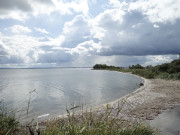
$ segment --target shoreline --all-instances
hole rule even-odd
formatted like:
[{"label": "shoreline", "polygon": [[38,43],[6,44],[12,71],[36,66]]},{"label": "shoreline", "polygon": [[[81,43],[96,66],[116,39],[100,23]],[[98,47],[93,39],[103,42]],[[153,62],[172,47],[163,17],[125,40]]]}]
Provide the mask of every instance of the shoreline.
[{"label": "shoreline", "polygon": [[[139,88],[132,92],[114,101],[90,107],[84,107],[80,109],[75,111],[77,116],[81,115],[86,112],[82,112],[82,110],[86,110],[87,112],[91,112],[90,111],[94,113],[94,115],[98,116],[106,113],[107,109],[107,103],[111,109],[112,108],[113,108],[111,114],[112,117],[116,117],[117,112],[121,107],[121,110],[117,118],[119,118],[123,120],[127,120],[133,122],[141,121],[144,122],[149,120],[153,120],[153,119],[164,111],[168,109],[173,109],[176,105],[180,105],[180,81],[176,80],[151,79],[146,79],[140,76],[129,73],[118,72],[124,74],[128,74],[139,77],[144,80],[143,81],[144,86],[139,87]],[[63,118],[67,117],[67,113],[65,113],[54,117],[52,118],[54,119]]]},{"label": "shoreline", "polygon": [[[128,127],[126,126],[131,126],[138,123],[143,123],[149,125],[149,121],[154,119],[157,116],[165,111],[165,110],[174,108],[176,105],[180,105],[180,81],[167,80],[157,79],[146,79],[142,77],[135,75],[136,76],[142,78],[144,82],[144,86],[142,86],[134,91],[114,101],[95,106],[89,107],[84,107],[78,110],[73,111],[74,115],[78,120],[82,120],[82,116],[86,116],[88,112],[89,113],[92,113],[93,117],[96,119],[100,118],[105,115],[107,115],[107,112],[110,112],[110,115],[107,117],[116,118],[117,120],[121,120],[121,126]],[[60,119],[67,119],[68,117],[67,113],[65,113],[55,117],[51,117],[48,121],[52,121]],[[45,128],[46,120],[41,119],[41,120],[37,122],[40,128]],[[37,126],[35,122],[33,126]],[[119,111],[120,109],[120,111],[117,116],[117,112]],[[107,103],[108,105],[108,111],[107,108]],[[128,74],[130,73],[126,73],[124,74]]]},{"label": "shoreline", "polygon": [[[112,112],[112,116],[115,116],[120,105],[120,107],[122,107],[120,114],[118,117],[126,120],[135,121],[139,120],[141,121],[152,120],[157,116],[167,109],[171,109],[175,107],[176,105],[180,105],[180,81],[176,80],[172,80],[154,79],[146,79],[140,76],[135,75],[135,76],[140,77],[144,80],[144,86],[142,86],[133,92],[126,95],[122,97],[121,98],[111,102],[97,106],[92,109],[94,113],[101,114],[105,112],[106,112],[106,106],[107,104],[111,106],[111,108],[113,108]],[[130,73],[126,73],[124,74],[128,74]],[[135,74],[130,74],[133,75]]]}]

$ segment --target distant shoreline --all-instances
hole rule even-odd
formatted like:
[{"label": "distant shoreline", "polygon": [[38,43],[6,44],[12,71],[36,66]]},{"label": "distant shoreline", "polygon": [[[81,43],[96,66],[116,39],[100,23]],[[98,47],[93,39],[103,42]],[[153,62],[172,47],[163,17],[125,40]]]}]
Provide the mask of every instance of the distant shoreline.
[{"label": "distant shoreline", "polygon": [[32,68],[0,68],[1,69],[58,69],[61,68],[59,69],[64,68],[93,68],[91,67],[41,67],[37,68],[39,67],[36,67]]}]

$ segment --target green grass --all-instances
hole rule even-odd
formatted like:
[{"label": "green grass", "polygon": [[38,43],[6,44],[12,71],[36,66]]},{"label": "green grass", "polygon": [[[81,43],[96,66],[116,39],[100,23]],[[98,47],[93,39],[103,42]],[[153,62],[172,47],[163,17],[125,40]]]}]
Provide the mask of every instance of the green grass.
[{"label": "green grass", "polygon": [[112,113],[113,109],[114,108],[110,107],[107,103],[107,107],[105,112],[99,114],[95,112],[92,112],[91,109],[87,111],[82,110],[81,112],[77,113],[75,113],[77,107],[73,107],[69,109],[67,109],[67,115],[64,117],[41,123],[37,125],[31,126],[33,125],[29,125],[29,128],[25,128],[27,127],[27,125],[21,126],[17,120],[16,119],[14,113],[10,115],[7,111],[4,106],[1,106],[1,111],[2,109],[0,116],[0,135],[29,135],[31,130],[31,135],[39,133],[41,135],[154,135],[158,134],[157,132],[147,125],[136,123],[131,122],[118,117],[121,109],[117,110],[115,117]]},{"label": "green grass", "polygon": [[19,124],[19,123],[15,117],[15,113],[13,111],[9,112],[8,112],[6,108],[2,102],[1,100],[0,103],[0,135],[4,135],[15,134],[16,131]]},{"label": "green grass", "polygon": [[120,111],[118,110],[117,109],[116,117],[112,116],[112,112],[113,108],[109,107],[109,105],[107,105],[107,109],[105,113],[103,114],[97,115],[97,114],[90,111],[85,113],[76,115],[73,110],[71,113],[68,109],[67,112],[67,118],[63,118],[49,122],[46,125],[46,129],[41,131],[41,135],[66,135],[64,134],[73,135],[153,135],[158,134],[151,127],[144,125],[136,123],[133,123],[129,121],[126,121],[122,119],[117,117],[118,116]]}]

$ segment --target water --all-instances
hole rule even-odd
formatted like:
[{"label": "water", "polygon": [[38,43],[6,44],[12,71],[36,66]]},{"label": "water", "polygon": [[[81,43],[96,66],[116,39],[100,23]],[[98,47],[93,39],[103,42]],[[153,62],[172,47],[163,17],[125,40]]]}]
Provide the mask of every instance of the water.
[{"label": "water", "polygon": [[180,106],[175,107],[174,109],[168,110],[161,114],[157,117],[154,120],[150,121],[150,125],[159,129],[162,135],[180,135]]},{"label": "water", "polygon": [[94,106],[100,104],[109,102],[117,99],[133,91],[138,88],[138,84],[143,81],[141,78],[132,75],[124,74],[118,72],[104,71],[95,70],[80,68],[59,68],[55,69],[0,69],[0,100],[3,100],[5,104],[8,108],[13,109],[20,110],[21,114],[21,118],[25,118],[29,100],[30,106],[28,110],[29,116],[35,118],[40,115],[47,114],[55,116],[61,114],[65,112],[66,107],[70,108],[70,104],[74,103],[77,105],[81,105],[81,104]]}]

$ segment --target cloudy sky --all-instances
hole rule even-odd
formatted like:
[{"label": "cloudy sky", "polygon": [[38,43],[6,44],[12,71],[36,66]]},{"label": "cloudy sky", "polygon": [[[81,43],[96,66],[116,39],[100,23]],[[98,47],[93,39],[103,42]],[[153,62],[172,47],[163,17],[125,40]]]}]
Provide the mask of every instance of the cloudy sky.
[{"label": "cloudy sky", "polygon": [[155,65],[177,59],[180,52],[180,0],[0,0],[0,68],[17,67],[91,67],[97,63],[104,63],[117,66],[127,66],[138,63],[144,65]]}]

